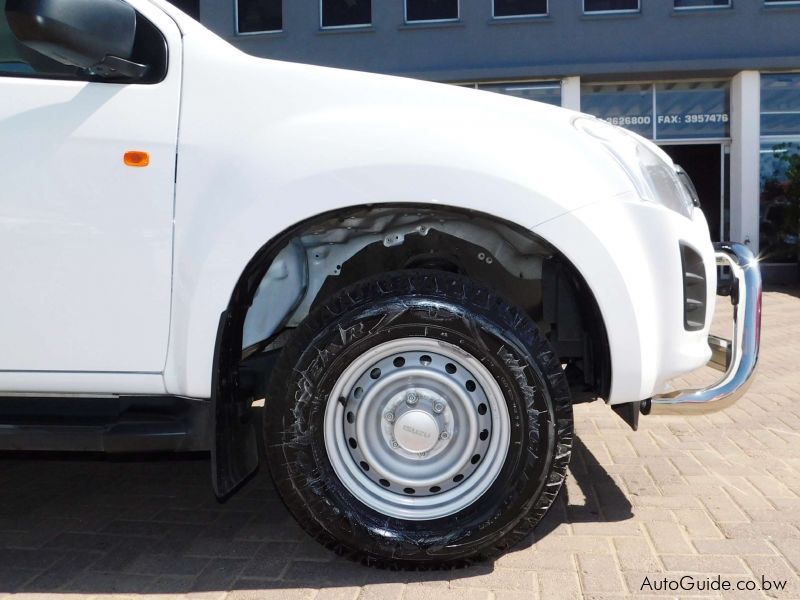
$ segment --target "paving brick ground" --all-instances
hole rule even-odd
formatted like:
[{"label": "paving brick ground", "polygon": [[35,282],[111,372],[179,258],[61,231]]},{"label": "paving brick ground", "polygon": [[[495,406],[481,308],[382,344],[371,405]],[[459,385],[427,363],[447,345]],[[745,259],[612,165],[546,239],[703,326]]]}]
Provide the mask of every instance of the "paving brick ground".
[{"label": "paving brick ground", "polygon": [[[745,398],[724,413],[690,419],[666,417],[644,419],[639,432],[631,432],[607,407],[597,404],[577,406],[577,443],[566,489],[534,536],[499,561],[456,572],[398,573],[369,569],[338,559],[305,538],[280,503],[264,471],[226,505],[216,504],[208,484],[208,461],[203,457],[120,460],[0,457],[0,599],[34,597],[174,597],[235,599],[400,600],[517,600],[539,598],[617,598],[641,593],[643,582],[690,575],[700,580],[719,575],[729,581],[787,580],[788,588],[765,596],[800,599],[800,294],[795,290],[775,290],[765,296],[762,358],[758,378]],[[720,596],[697,591],[666,594],[675,597]],[[761,592],[737,592],[728,597],[764,597]],[[707,374],[699,373],[687,379],[699,383]]]}]

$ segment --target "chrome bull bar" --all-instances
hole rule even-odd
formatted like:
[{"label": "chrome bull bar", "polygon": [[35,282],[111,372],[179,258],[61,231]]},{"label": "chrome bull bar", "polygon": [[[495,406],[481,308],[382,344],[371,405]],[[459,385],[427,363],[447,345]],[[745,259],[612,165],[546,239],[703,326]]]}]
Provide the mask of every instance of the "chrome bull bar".
[{"label": "chrome bull bar", "polygon": [[703,389],[677,390],[655,396],[641,407],[644,414],[686,415],[693,414],[706,414],[722,410],[733,404],[745,393],[751,382],[757,364],[760,342],[762,287],[761,276],[758,262],[750,249],[743,244],[727,243],[715,244],[717,265],[731,267],[732,281],[729,295],[733,306],[733,335],[731,340],[709,335],[709,344],[713,353],[708,365],[725,373],[723,377],[713,385]]}]

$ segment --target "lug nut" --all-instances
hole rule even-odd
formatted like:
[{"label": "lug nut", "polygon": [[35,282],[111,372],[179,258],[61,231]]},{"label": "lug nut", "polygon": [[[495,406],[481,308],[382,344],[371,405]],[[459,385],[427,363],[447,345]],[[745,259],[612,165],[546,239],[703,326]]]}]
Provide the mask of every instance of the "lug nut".
[{"label": "lug nut", "polygon": [[411,406],[415,405],[417,404],[419,399],[418,396],[416,392],[408,392],[406,396],[406,403]]},{"label": "lug nut", "polygon": [[384,415],[385,421],[386,419],[389,423],[394,422],[395,418],[395,416],[393,412],[386,412]]},{"label": "lug nut", "polygon": [[447,431],[442,431],[440,434],[439,439],[441,440],[445,440],[449,438],[449,435]]},{"label": "lug nut", "polygon": [[444,411],[445,406],[443,403],[439,402],[435,402],[433,406],[433,411],[438,414]]},{"label": "lug nut", "polygon": [[398,442],[394,440],[392,440],[391,444],[392,448],[398,448],[399,446]]}]

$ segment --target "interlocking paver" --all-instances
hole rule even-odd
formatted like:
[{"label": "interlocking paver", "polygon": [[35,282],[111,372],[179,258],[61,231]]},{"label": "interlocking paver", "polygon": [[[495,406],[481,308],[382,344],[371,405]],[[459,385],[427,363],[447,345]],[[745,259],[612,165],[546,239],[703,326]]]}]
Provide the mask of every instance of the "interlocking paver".
[{"label": "interlocking paver", "polygon": [[[686,575],[761,581],[761,577],[788,580],[786,590],[727,594],[728,598],[800,598],[800,297],[798,290],[775,290],[765,295],[763,342],[758,377],[739,404],[722,413],[696,418],[641,418],[639,432],[633,432],[603,405],[596,403],[576,406],[576,440],[569,482],[540,528],[510,553],[494,562],[456,571],[404,572],[371,569],[340,559],[305,536],[279,501],[265,468],[226,504],[218,504],[208,488],[208,458],[201,456],[128,459],[0,455],[0,598],[108,598],[266,600],[401,600],[415,598],[497,600],[533,600],[537,598],[722,597],[718,595],[641,591],[643,580]],[[705,369],[682,378],[679,385],[704,385],[713,374]]]},{"label": "interlocking paver", "polygon": [[368,584],[362,587],[361,592],[359,596],[359,600],[399,600],[402,598],[405,586],[404,584],[392,583],[384,583],[382,584]]},{"label": "interlocking paver", "polygon": [[693,544],[700,555],[715,555],[719,556],[726,555],[740,556],[759,555],[774,555],[775,551],[765,540],[751,539],[694,539]]},{"label": "interlocking paver", "polygon": [[643,536],[638,537],[622,538],[614,538],[614,545],[618,562],[622,571],[651,572],[656,573],[662,570],[661,566],[654,550]]},{"label": "interlocking paver", "polygon": [[501,567],[491,569],[481,566],[468,569],[465,577],[458,573],[457,578],[452,579],[450,585],[456,588],[480,588],[492,590],[532,591],[536,589],[536,575],[532,571],[500,568]]},{"label": "interlocking paver", "polygon": [[361,591],[361,587],[351,586],[352,587],[329,588],[320,589],[318,593],[314,598],[314,600],[355,600],[359,595]]},{"label": "interlocking paver", "polygon": [[[539,575],[539,596],[544,600],[565,600],[577,598],[581,597],[581,585],[578,575],[574,573],[548,572]],[[495,596],[499,600],[500,596]]]},{"label": "interlocking paver", "polygon": [[[402,597],[403,600],[491,600],[493,594],[487,590],[441,589],[440,587],[432,585],[421,585],[419,586],[407,586]],[[528,591],[529,599],[533,597]]]},{"label": "interlocking paver", "polygon": [[747,575],[748,571],[743,562],[737,556],[711,555],[666,555],[662,557],[662,561],[667,571],[673,571],[687,573],[704,573],[727,574]]},{"label": "interlocking paver", "polygon": [[577,558],[580,578],[583,589],[587,592],[614,593],[626,591],[620,576],[619,569],[613,556],[609,555],[602,555],[578,553]]},{"label": "interlocking paver", "polygon": [[663,554],[684,554],[692,551],[691,547],[687,538],[683,527],[676,523],[660,522],[646,523],[646,527],[652,543],[658,553]]},{"label": "interlocking paver", "polygon": [[673,511],[679,524],[683,526],[690,538],[704,538],[723,537],[720,531],[711,518],[703,510],[687,509],[679,509]]}]

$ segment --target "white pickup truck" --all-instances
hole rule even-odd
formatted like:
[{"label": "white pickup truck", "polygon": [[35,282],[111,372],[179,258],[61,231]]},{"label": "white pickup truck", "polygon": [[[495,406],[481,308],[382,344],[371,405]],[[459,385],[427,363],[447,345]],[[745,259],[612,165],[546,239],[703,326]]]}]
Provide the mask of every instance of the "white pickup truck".
[{"label": "white pickup truck", "polygon": [[[235,491],[259,465],[254,403],[262,401],[266,463],[288,508],[310,535],[334,550],[371,564],[419,568],[465,564],[499,555],[530,531],[550,507],[566,476],[573,436],[573,402],[600,398],[635,428],[640,414],[716,410],[739,397],[753,372],[758,356],[761,288],[758,264],[745,245],[713,243],[689,177],[650,141],[586,115],[475,90],[262,59],[244,55],[163,0],[0,0],[0,333],[0,449],[79,451],[211,451],[214,490],[221,499]],[[672,390],[669,381],[709,363],[724,371],[719,382],[704,390]],[[732,341],[708,336],[717,291],[735,304]],[[723,284],[717,284],[717,263],[726,266]]]}]

